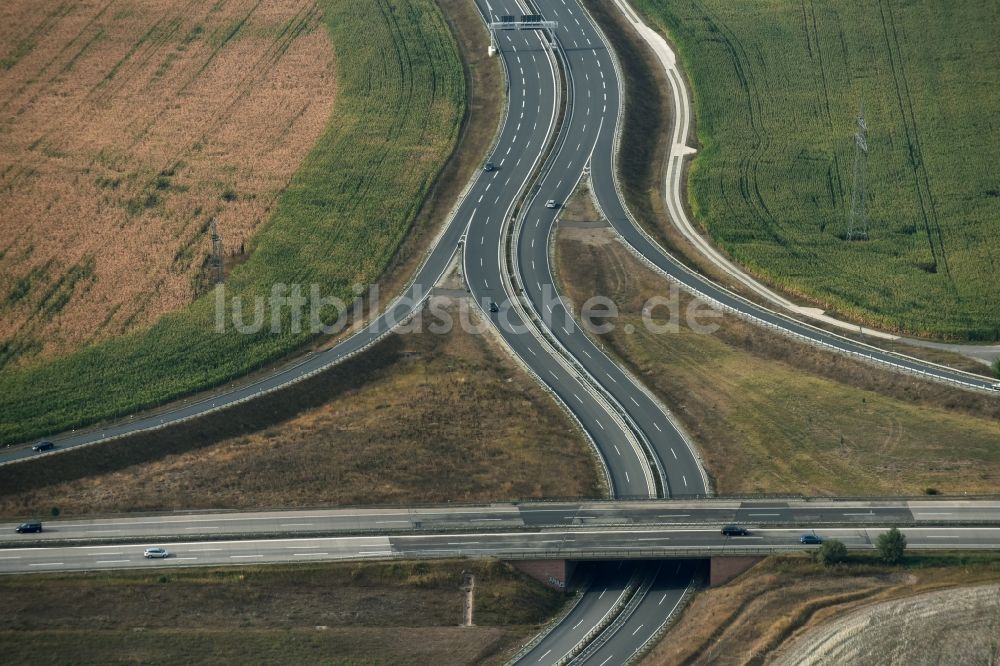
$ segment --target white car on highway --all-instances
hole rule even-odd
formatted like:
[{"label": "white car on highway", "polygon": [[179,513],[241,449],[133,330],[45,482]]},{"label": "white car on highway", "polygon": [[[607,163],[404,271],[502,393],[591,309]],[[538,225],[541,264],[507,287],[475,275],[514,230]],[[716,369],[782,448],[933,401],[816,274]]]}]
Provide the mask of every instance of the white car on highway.
[{"label": "white car on highway", "polygon": [[148,559],[155,558],[167,558],[171,555],[168,551],[163,548],[159,547],[151,547],[145,549],[144,553],[144,557]]}]

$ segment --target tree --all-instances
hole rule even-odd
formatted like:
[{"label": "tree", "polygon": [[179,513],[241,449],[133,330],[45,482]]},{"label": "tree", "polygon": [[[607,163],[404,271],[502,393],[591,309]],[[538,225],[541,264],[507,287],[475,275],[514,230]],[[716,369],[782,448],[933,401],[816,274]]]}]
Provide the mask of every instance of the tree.
[{"label": "tree", "polygon": [[817,552],[817,561],[826,566],[830,566],[836,564],[846,561],[848,553],[844,543],[835,539],[830,539],[823,542]]},{"label": "tree", "polygon": [[879,535],[876,542],[877,547],[882,561],[888,564],[897,564],[902,561],[906,545],[906,537],[896,527],[892,527],[891,529]]}]

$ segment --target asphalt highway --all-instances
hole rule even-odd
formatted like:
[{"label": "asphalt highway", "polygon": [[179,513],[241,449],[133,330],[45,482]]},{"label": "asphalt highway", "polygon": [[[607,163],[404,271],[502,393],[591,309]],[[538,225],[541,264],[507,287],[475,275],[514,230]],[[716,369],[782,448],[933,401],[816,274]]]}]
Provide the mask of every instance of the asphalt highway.
[{"label": "asphalt highway", "polygon": [[[606,466],[612,491],[618,496],[655,497],[656,488],[649,465],[633,434],[591,387],[567,358],[556,353],[536,331],[511,296],[505,259],[505,240],[516,201],[537,167],[556,121],[557,83],[554,58],[541,32],[531,31],[497,30],[496,43],[507,70],[509,105],[506,127],[513,130],[507,140],[500,140],[490,160],[499,167],[484,177],[498,184],[496,194],[471,211],[463,256],[464,274],[469,290],[508,348],[573,415],[608,460],[608,451],[616,452],[616,460]],[[491,21],[499,21],[501,16],[530,13],[526,7],[510,0],[490,4],[483,2],[478,6]],[[563,128],[559,136],[566,136],[573,130]],[[545,237],[539,237],[539,247],[545,247]],[[491,312],[490,304],[495,304],[498,312]]]},{"label": "asphalt highway", "polygon": [[[992,383],[963,373],[886,352],[827,333],[747,301],[681,266],[640,229],[621,201],[615,178],[615,139],[622,112],[621,81],[604,37],[575,0],[538,0],[538,12],[561,23],[556,33],[567,82],[564,118],[558,118],[560,94],[553,52],[538,32],[497,31],[497,44],[507,72],[508,102],[506,118],[490,159],[499,168],[479,174],[407,290],[368,326],[331,349],[308,356],[259,380],[95,430],[58,437],[55,452],[185,420],[260,396],[314,374],[370,346],[418,309],[461,246],[464,274],[472,294],[511,351],[573,415],[601,453],[612,490],[619,497],[655,497],[658,479],[669,496],[701,496],[707,492],[706,481],[695,455],[655,399],[601,351],[579,327],[554,290],[548,251],[557,210],[545,206],[546,199],[565,202],[589,163],[595,196],[612,226],[633,248],[661,271],[703,297],[750,318],[820,344],[968,386],[987,388]],[[208,542],[172,544],[176,557],[134,566],[164,566],[375,557],[439,557],[457,553],[518,557],[547,552],[552,547],[536,536],[506,534],[474,544],[468,535],[443,544],[438,536],[364,536],[282,541],[237,541],[212,551]],[[643,580],[633,604],[606,630],[586,659],[610,659],[642,646],[669,615],[656,593],[668,590],[679,599],[685,568],[669,574],[659,565],[644,565],[631,572],[628,581]],[[575,552],[580,557],[705,552],[734,547],[712,541],[718,531],[690,531],[673,538],[647,532],[626,537],[647,540],[638,550],[607,535],[579,539],[564,532],[560,552]],[[120,546],[59,548],[40,556],[64,561],[38,561],[6,550],[0,564],[20,570],[132,566],[133,552]],[[574,626],[565,622],[542,640],[526,658],[542,663],[577,648],[609,596],[594,600],[594,586],[577,607],[585,614]],[[481,12],[492,21],[505,14],[536,13],[522,2],[476,0]],[[753,538],[761,542],[738,550],[796,548],[792,534],[769,531]],[[913,536],[971,547],[967,532]],[[204,535],[218,521],[220,533],[236,526],[222,518],[208,517],[192,528]],[[27,446],[0,452],[0,464],[36,455]],[[514,220],[514,208],[540,166],[542,175]],[[105,525],[76,526],[77,530],[114,532],[119,525],[112,521]],[[598,569],[593,581],[619,581],[621,574]],[[513,227],[515,242],[508,269],[506,236]],[[516,518],[492,515],[481,520],[503,524]],[[542,166],[546,146],[553,149]]]},{"label": "asphalt highway", "polygon": [[1000,500],[839,500],[816,499],[756,500],[705,499],[691,500],[556,502],[401,508],[359,508],[285,511],[176,513],[78,520],[64,519],[43,521],[44,531],[38,534],[15,534],[16,523],[0,523],[0,547],[29,543],[81,541],[96,543],[113,540],[180,539],[195,537],[260,538],[277,535],[302,537],[318,535],[477,530],[484,531],[584,527],[685,527],[711,528],[731,523],[749,526],[852,527],[885,524],[908,525],[1000,525]]},{"label": "asphalt highway", "polygon": [[651,579],[649,585],[641,590],[641,601],[620,626],[611,625],[603,632],[576,658],[568,663],[572,664],[594,664],[598,666],[627,663],[655,641],[671,616],[683,600],[685,593],[691,588],[693,576],[699,563],[684,560],[676,561],[654,561],[647,564],[647,574]]},{"label": "asphalt highway", "polygon": [[[660,404],[644,388],[601,350],[579,325],[556,291],[550,259],[551,235],[561,205],[571,196],[588,165],[593,169],[603,157],[600,153],[601,145],[609,145],[608,164],[613,164],[614,136],[620,120],[622,99],[614,61],[602,34],[575,0],[534,0],[544,18],[560,22],[555,32],[566,83],[566,114],[555,149],[546,164],[536,190],[527,201],[515,228],[512,256],[510,301],[530,311],[534,322],[563,357],[578,368],[578,383],[592,386],[628,426],[637,441],[631,452],[606,436],[606,432],[589,431],[613,479],[635,457],[640,463],[644,457],[659,482],[661,497],[704,496],[708,491],[707,479],[691,447]],[[677,604],[664,608],[649,592],[653,587],[644,585],[603,634],[600,641],[614,646],[618,652],[626,642],[638,650],[640,633],[649,625],[661,626]],[[562,652],[553,646],[575,643],[578,649],[593,638],[592,631],[564,623],[519,660],[519,664],[548,663],[545,656]],[[616,497],[635,493],[617,481],[613,484]],[[654,579],[659,573],[645,570],[643,575]],[[650,618],[668,611],[654,624]],[[571,403],[574,412],[581,406]]]},{"label": "asphalt highway", "polygon": [[[181,541],[159,540],[136,544],[13,547],[0,549],[0,573],[193,566],[208,566],[262,563],[380,559],[434,559],[462,557],[512,559],[564,558],[578,560],[607,560],[668,558],[687,559],[723,555],[764,554],[803,551],[817,547],[799,544],[799,537],[804,531],[841,540],[852,550],[873,550],[875,539],[887,526],[873,525],[864,527],[796,528],[753,528],[748,536],[726,537],[716,528],[619,527],[538,529],[512,532],[470,532],[264,539]],[[902,527],[910,549],[931,550],[1000,550],[1000,527],[968,527]],[[149,546],[164,547],[171,555],[163,560],[146,560],[142,551]]]}]

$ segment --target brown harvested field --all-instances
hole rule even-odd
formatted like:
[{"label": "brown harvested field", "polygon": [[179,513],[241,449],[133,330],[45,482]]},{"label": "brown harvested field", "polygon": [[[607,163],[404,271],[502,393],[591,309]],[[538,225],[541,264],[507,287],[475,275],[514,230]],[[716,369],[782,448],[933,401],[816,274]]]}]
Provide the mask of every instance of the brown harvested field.
[{"label": "brown harvested field", "polygon": [[[885,601],[910,598],[922,593],[1000,581],[1000,561],[995,554],[984,553],[975,555],[949,554],[911,558],[905,567],[891,567],[875,564],[874,556],[853,556],[848,564],[827,568],[813,561],[812,557],[796,555],[770,557],[726,585],[699,592],[674,624],[641,663],[645,666],[675,665],[757,665],[771,663],[775,653],[805,632],[823,626],[854,611]],[[990,639],[982,634],[986,627],[979,627],[978,640]],[[877,659],[861,663],[891,663]]]},{"label": "brown harvested field", "polygon": [[[4,628],[0,629],[0,644],[5,664],[88,663],[419,664],[497,664],[560,608],[565,598],[498,562],[445,561],[441,562],[349,563],[262,567],[175,569],[167,573],[123,572],[5,577],[0,581],[5,610]],[[463,571],[474,574],[477,589],[474,627],[461,627]]]},{"label": "brown harvested field", "polygon": [[783,666],[860,666],[876,663],[893,663],[914,666],[934,666],[996,663],[1000,657],[1000,585],[993,584],[937,591],[863,608],[814,628],[782,648],[773,663]]},{"label": "brown harvested field", "polygon": [[[1000,403],[990,396],[974,394],[900,375],[801,344],[729,316],[700,322],[720,325],[714,334],[700,335],[686,325],[685,313],[692,299],[679,294],[680,324],[675,332],[653,333],[643,324],[643,306],[651,296],[670,297],[670,283],[641,265],[607,228],[582,228],[578,224],[559,230],[556,252],[560,288],[578,306],[595,294],[609,296],[622,313],[612,333],[601,336],[601,342],[657,394],[689,432],[699,448],[716,491],[722,494],[766,493],[818,495],[919,495],[929,489],[950,493],[995,493],[1000,477]],[[667,307],[657,307],[652,318],[660,326],[670,317]]]},{"label": "brown harvested field", "polygon": [[268,398],[165,430],[0,468],[0,516],[46,515],[56,505],[64,515],[152,510],[318,506],[361,504],[497,500],[533,497],[602,496],[590,448],[549,396],[507,358],[490,336],[467,334],[456,329],[445,336],[429,333],[393,334],[369,351],[329,371]]},{"label": "brown harvested field", "polygon": [[0,367],[74,350],[85,343],[147,326],[163,313],[188,305],[199,289],[212,246],[208,224],[215,220],[229,259],[236,261],[247,240],[268,217],[271,206],[323,129],[334,105],[334,55],[316,1],[236,0],[214,3],[147,0],[44,2],[13,0],[0,4],[0,358]]}]

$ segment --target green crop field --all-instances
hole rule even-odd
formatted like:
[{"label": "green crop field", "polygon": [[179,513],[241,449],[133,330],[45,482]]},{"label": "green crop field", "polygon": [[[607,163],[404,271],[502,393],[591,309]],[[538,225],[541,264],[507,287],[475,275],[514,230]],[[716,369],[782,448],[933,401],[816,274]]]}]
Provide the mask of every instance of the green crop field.
[{"label": "green crop field", "polygon": [[[673,41],[692,85],[700,150],[691,168],[689,198],[697,219],[738,262],[791,292],[806,294],[838,312],[877,326],[906,333],[969,340],[1000,339],[1000,179],[995,165],[1000,148],[1000,12],[996,3],[977,0],[874,0],[870,2],[798,0],[634,0],[634,4]],[[863,103],[867,123],[869,150],[866,174],[870,241],[844,241],[853,188],[856,116]]]},{"label": "green crop field", "polygon": [[[434,179],[456,143],[465,108],[465,79],[455,40],[434,0],[322,0],[320,4],[336,55],[337,95],[334,112],[321,136],[281,196],[271,218],[253,238],[249,261],[235,268],[226,281],[227,292],[252,304],[254,296],[266,297],[275,283],[302,284],[307,296],[310,284],[319,284],[323,296],[351,301],[353,285],[374,283],[384,271],[411,224]],[[59,359],[0,374],[0,442],[12,442],[121,415],[226,381],[278,358],[309,339],[308,329],[297,333],[286,321],[277,335],[267,326],[254,335],[238,334],[231,324],[223,335],[215,332],[214,298],[210,293],[183,311],[164,316],[149,330],[99,344]]]}]

